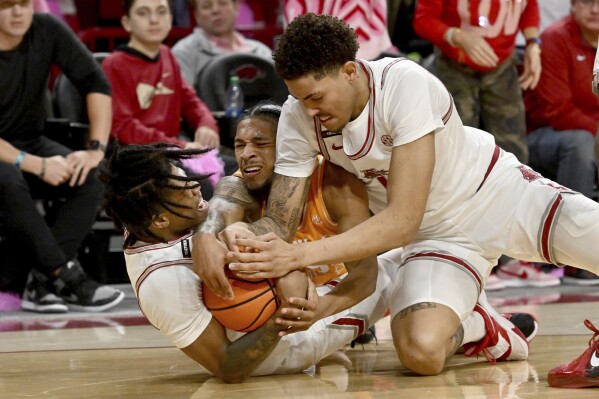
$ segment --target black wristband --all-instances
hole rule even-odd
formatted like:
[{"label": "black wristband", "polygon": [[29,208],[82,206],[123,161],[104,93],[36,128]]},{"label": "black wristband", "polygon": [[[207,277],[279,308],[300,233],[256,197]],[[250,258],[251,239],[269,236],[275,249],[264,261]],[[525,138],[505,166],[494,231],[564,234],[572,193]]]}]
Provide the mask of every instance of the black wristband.
[{"label": "black wristband", "polygon": [[100,151],[105,152],[106,150],[106,145],[102,143],[98,140],[90,140],[88,144],[87,149],[90,150]]},{"label": "black wristband", "polygon": [[540,46],[541,46],[542,42],[542,40],[538,37],[531,37],[526,39],[526,44],[527,46],[531,44],[536,44]]}]

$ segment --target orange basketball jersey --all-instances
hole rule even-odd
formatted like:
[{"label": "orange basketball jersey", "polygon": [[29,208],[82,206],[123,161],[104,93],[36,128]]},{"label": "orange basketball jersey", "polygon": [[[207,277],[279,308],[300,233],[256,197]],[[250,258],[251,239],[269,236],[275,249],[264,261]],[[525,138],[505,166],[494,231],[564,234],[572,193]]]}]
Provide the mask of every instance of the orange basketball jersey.
[{"label": "orange basketball jersey", "polygon": [[[328,212],[322,196],[322,187],[325,162],[323,157],[319,155],[317,165],[312,175],[310,190],[308,194],[301,221],[293,238],[293,243],[313,241],[335,235],[337,223],[333,221]],[[346,269],[343,263],[337,263],[326,265],[316,265],[305,268],[305,270],[316,285],[321,285],[346,273]],[[233,175],[238,177],[242,177],[239,171]]]},{"label": "orange basketball jersey", "polygon": [[[328,212],[322,194],[322,188],[325,165],[324,158],[319,155],[317,165],[312,175],[310,190],[307,197],[305,206],[301,221],[293,238],[294,243],[319,240],[336,234],[337,223],[333,221]],[[329,281],[346,273],[346,269],[343,263],[325,265],[313,265],[305,269],[316,285],[322,285]]]}]

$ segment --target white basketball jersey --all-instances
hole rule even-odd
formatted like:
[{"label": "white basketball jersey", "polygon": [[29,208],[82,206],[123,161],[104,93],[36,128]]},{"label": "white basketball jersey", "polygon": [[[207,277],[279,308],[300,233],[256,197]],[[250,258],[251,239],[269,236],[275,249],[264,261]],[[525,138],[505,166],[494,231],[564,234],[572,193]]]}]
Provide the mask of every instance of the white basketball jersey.
[{"label": "white basketball jersey", "polygon": [[359,117],[347,124],[341,133],[328,131],[320,125],[318,118],[309,117],[300,101],[290,97],[284,106],[278,130],[276,172],[283,175],[299,177],[309,176],[313,169],[315,156],[320,153],[326,158],[352,172],[365,183],[368,190],[371,210],[376,213],[385,208],[387,201],[386,188],[393,148],[416,140],[431,132],[435,134],[436,162],[429,197],[419,235],[433,233],[436,225],[451,215],[452,210],[465,199],[475,194],[483,180],[495,149],[494,137],[480,130],[463,126],[447,89],[437,78],[415,63],[404,58],[386,58],[381,60],[370,62],[359,60],[360,72],[365,73],[369,81],[370,99]]}]

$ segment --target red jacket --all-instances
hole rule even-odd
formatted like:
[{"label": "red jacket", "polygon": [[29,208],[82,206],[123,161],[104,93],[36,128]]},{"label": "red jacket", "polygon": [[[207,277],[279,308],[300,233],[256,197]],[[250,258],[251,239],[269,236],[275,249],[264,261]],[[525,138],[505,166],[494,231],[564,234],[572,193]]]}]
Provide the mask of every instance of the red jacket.
[{"label": "red jacket", "polygon": [[529,132],[541,127],[549,126],[556,130],[565,130],[582,129],[596,134],[599,117],[599,100],[592,92],[592,86],[593,68],[596,50],[583,39],[580,29],[572,17],[568,16],[546,28],[541,37],[543,42],[541,55],[542,67],[542,73],[537,88],[533,91],[528,90],[525,94],[525,101],[527,116],[527,128]]},{"label": "red jacket", "polygon": [[[431,42],[437,47],[448,57],[462,63],[478,71],[487,72],[493,68],[482,67],[474,63],[463,50],[452,47],[444,39],[445,32],[452,27],[467,31],[479,30],[498,56],[500,63],[507,59],[513,52],[515,47],[515,39],[519,29],[523,30],[529,27],[538,27],[540,20],[537,0],[524,0],[520,2],[516,0],[418,0],[413,23],[415,33]],[[488,12],[484,11],[486,5],[490,6]],[[481,27],[481,23],[488,24],[486,28]]]},{"label": "red jacket", "polygon": [[169,48],[162,44],[159,55],[155,59],[151,59],[128,47],[120,47],[102,62],[102,66],[112,86],[113,118],[112,135],[125,144],[143,144],[161,142],[184,145],[177,137],[181,130],[181,117],[194,130],[201,126],[207,126],[218,132],[217,124],[209,109],[197,96],[195,92],[183,79],[177,62]]}]

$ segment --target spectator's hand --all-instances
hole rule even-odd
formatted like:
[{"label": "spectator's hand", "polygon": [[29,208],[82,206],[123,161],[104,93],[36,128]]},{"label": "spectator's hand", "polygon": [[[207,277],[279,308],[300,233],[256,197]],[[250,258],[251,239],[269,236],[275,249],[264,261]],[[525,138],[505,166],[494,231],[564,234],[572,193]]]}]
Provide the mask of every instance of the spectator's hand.
[{"label": "spectator's hand", "polygon": [[270,233],[251,239],[237,237],[234,242],[239,247],[245,247],[245,252],[228,252],[227,259],[231,271],[243,278],[275,278],[283,276],[306,265],[302,264],[302,257],[300,245],[290,244],[280,238],[274,233]]},{"label": "spectator's hand", "polygon": [[45,158],[46,165],[44,175],[41,179],[48,184],[53,186],[57,186],[64,183],[72,176],[73,172],[73,168],[68,163],[66,158],[57,155],[51,157]]},{"label": "spectator's hand", "polygon": [[186,142],[184,146],[184,149],[204,149],[207,147],[197,142]]},{"label": "spectator's hand", "polygon": [[461,30],[456,36],[459,36],[453,40],[462,48],[472,60],[472,61],[481,66],[491,68],[497,66],[499,59],[495,52],[485,39],[477,33],[465,31]]},{"label": "spectator's hand", "polygon": [[520,86],[524,90],[531,89],[535,89],[540,79],[542,67],[541,66],[541,60],[540,56],[541,52],[539,45],[535,44],[529,44],[526,48],[524,59],[524,63],[523,72],[519,79]]},{"label": "spectator's hand", "polygon": [[217,239],[214,235],[208,234],[195,234],[192,239],[193,243],[192,256],[195,271],[210,290],[218,296],[222,298],[232,300],[234,295],[225,272],[225,256],[228,251],[225,245]]},{"label": "spectator's hand", "polygon": [[220,136],[218,132],[210,128],[205,126],[201,126],[196,130],[195,135],[195,142],[199,143],[205,147],[214,148],[218,149],[220,145]]},{"label": "spectator's hand", "polygon": [[66,158],[67,162],[72,169],[72,173],[69,184],[72,187],[76,185],[82,185],[85,181],[90,171],[98,166],[104,157],[103,151],[89,150],[87,151],[76,151],[68,154]]},{"label": "spectator's hand", "polygon": [[[277,323],[287,328],[279,332],[279,335],[282,336],[309,329],[319,319],[316,312],[319,302],[319,298],[314,284],[311,279],[308,279],[308,288],[306,297],[290,297],[288,303],[283,305],[280,311],[283,316],[276,318]],[[284,279],[283,277],[277,281],[277,289],[285,291],[285,287],[279,286]]]}]

